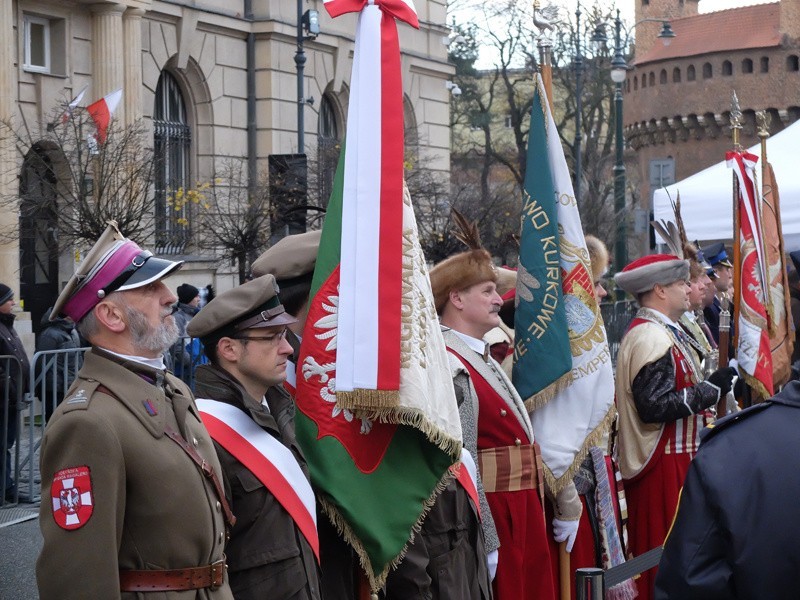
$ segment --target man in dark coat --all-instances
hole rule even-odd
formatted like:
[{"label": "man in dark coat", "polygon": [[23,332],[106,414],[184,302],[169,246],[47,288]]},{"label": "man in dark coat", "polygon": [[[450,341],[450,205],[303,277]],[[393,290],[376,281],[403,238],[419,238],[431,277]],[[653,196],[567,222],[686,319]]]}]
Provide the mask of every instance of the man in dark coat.
[{"label": "man in dark coat", "polygon": [[800,479],[796,476],[800,465],[800,437],[797,433],[800,422],[800,382],[791,382],[772,399],[720,420],[715,427],[704,431],[700,448],[688,471],[674,525],[666,542],[656,581],[656,598],[680,600],[722,600],[766,598],[777,600],[798,598],[797,575],[800,564],[800,522],[797,509],[797,499],[800,495]]},{"label": "man in dark coat", "polygon": [[29,362],[22,343],[14,327],[15,316],[12,312],[15,304],[13,291],[6,285],[0,283],[0,356],[15,357],[16,361],[11,358],[0,360],[0,396],[2,400],[0,407],[0,423],[6,418],[6,443],[3,449],[5,453],[4,468],[4,480],[0,481],[4,492],[4,500],[17,501],[16,485],[12,473],[11,449],[16,441],[18,425],[18,408],[17,403],[27,391],[28,384]]},{"label": "man in dark coat", "polygon": [[83,364],[83,356],[78,350],[81,346],[80,337],[72,320],[64,318],[55,318],[51,320],[51,309],[47,309],[41,320],[41,329],[36,338],[36,351],[41,352],[62,350],[71,352],[58,353],[41,357],[35,365],[36,377],[38,383],[36,394],[44,406],[46,420],[49,420],[56,406],[61,403],[67,390],[76,377],[77,372]]},{"label": "man in dark coat", "polygon": [[[280,303],[274,277],[269,274],[222,293],[202,309],[188,325],[188,334],[201,339],[211,364],[198,367],[196,374],[196,391],[199,406],[213,439],[222,467],[226,492],[237,520],[226,548],[232,590],[237,600],[317,600],[321,598],[318,572],[315,498],[309,482],[305,460],[295,438],[293,401],[282,385],[286,375],[286,363],[293,350],[286,338],[287,326],[295,321]],[[224,421],[227,428],[214,428],[216,421]]]}]

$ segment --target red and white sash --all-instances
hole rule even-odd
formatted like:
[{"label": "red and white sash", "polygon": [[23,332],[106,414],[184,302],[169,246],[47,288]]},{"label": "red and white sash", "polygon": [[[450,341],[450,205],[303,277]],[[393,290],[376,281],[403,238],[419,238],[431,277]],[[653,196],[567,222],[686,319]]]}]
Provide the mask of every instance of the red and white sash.
[{"label": "red and white sash", "polygon": [[478,514],[481,519],[480,506],[477,488],[477,466],[469,451],[462,447],[461,456],[461,462],[459,466],[454,466],[453,470],[457,480],[471,498]]},{"label": "red and white sash", "polygon": [[274,437],[260,427],[243,411],[229,404],[207,399],[197,399],[196,403],[204,423],[212,438],[239,461],[259,479],[291,516],[319,561],[319,543],[314,492],[304,473],[291,451]]}]

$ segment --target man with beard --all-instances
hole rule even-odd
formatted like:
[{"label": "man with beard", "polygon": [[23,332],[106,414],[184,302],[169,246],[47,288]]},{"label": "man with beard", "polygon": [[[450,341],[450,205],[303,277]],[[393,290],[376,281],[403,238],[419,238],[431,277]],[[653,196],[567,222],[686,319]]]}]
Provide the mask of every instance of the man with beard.
[{"label": "man with beard", "polygon": [[[614,276],[619,287],[637,298],[640,308],[624,336],[618,353],[616,375],[616,399],[618,414],[617,458],[625,486],[628,509],[629,550],[635,557],[663,543],[677,506],[680,489],[690,462],[699,447],[699,432],[714,420],[713,406],[730,391],[735,370],[727,367],[714,371],[705,381],[699,361],[678,321],[689,307],[688,297],[689,263],[673,255],[657,254],[635,260]],[[648,569],[637,582],[640,600],[652,599],[654,574]]]},{"label": "man with beard", "polygon": [[196,374],[198,405],[209,428],[222,466],[225,490],[238,521],[233,528],[226,550],[232,591],[237,600],[273,599],[278,600],[319,600],[321,596],[317,558],[319,543],[316,528],[315,496],[310,484],[306,461],[295,439],[293,401],[284,387],[287,360],[293,351],[286,338],[288,327],[297,320],[287,313],[280,301],[274,276],[265,275],[222,293],[202,309],[188,325],[188,334],[201,339],[211,364],[199,367]]},{"label": "man with beard", "polygon": [[210,437],[203,426],[189,388],[165,370],[162,353],[177,340],[177,331],[171,311],[176,298],[161,280],[183,264],[157,258],[122,235],[112,221],[60,295],[52,311],[52,318],[64,315],[75,321],[80,334],[92,344],[77,378],[47,426],[41,448],[42,499],[39,524],[45,541],[37,563],[37,579],[41,599],[133,598],[155,592],[177,599],[231,600],[223,553],[226,530],[234,521],[222,490],[220,466]]}]

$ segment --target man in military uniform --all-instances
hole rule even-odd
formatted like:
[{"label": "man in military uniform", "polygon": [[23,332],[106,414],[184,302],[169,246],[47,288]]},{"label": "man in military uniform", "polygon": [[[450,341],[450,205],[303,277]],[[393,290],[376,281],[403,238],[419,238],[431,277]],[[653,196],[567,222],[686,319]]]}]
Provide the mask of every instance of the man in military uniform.
[{"label": "man in military uniform", "polygon": [[[321,235],[321,229],[284,237],[269,248],[253,263],[252,269],[254,276],[273,275],[280,290],[281,301],[287,313],[297,320],[288,326],[286,337],[293,351],[286,364],[286,380],[283,385],[294,396],[300,346],[308,308],[308,303]],[[358,574],[361,568],[352,547],[345,542],[327,516],[320,510],[318,504],[318,530],[320,545],[320,560],[323,565],[321,583],[323,598],[330,599],[355,600],[358,588]]]},{"label": "man in military uniform", "polygon": [[800,421],[800,382],[791,382],[772,399],[720,420],[713,428],[704,431],[700,448],[688,471],[675,521],[665,545],[656,582],[656,598],[667,600],[713,600],[754,599],[787,600],[797,598],[797,573],[800,557],[797,499],[800,495],[800,480],[797,476],[800,452],[800,437],[797,432]]},{"label": "man in military uniform", "polygon": [[52,311],[53,318],[63,314],[75,321],[81,334],[92,344],[78,377],[48,423],[41,449],[42,500],[39,519],[44,541],[36,569],[41,600],[140,598],[142,593],[158,592],[176,599],[231,600],[224,561],[226,522],[234,522],[221,488],[221,472],[212,441],[201,421],[189,389],[164,369],[162,354],[176,340],[177,332],[171,310],[176,298],[161,280],[183,264],[157,258],[122,236],[112,221],[62,292]]},{"label": "man in military uniform", "polygon": [[197,368],[195,384],[199,407],[211,434],[221,462],[226,492],[237,521],[226,549],[232,591],[237,600],[275,599],[320,600],[317,552],[319,548],[316,526],[315,496],[309,482],[305,460],[295,438],[293,401],[282,385],[286,377],[286,362],[293,349],[286,340],[287,326],[296,322],[281,305],[274,277],[267,274],[220,294],[200,310],[186,328],[189,334],[200,339],[211,364]]},{"label": "man in military uniform", "polygon": [[[556,597],[543,503],[544,493],[538,452],[528,414],[523,402],[499,364],[490,356],[484,335],[500,323],[499,313],[503,302],[496,290],[497,275],[487,251],[475,243],[471,249],[446,259],[431,270],[430,277],[437,311],[440,316],[461,414],[465,448],[477,456],[480,498],[484,503],[481,510],[495,599],[500,600],[526,598],[551,599]],[[558,541],[569,540],[570,550],[576,534],[581,513],[580,502],[574,485],[569,484],[554,502],[555,514],[554,527]]]},{"label": "man in military uniform", "polygon": [[[728,295],[729,289],[733,276],[733,266],[729,260],[723,243],[716,243],[702,248],[702,253],[713,269],[715,277],[712,278],[716,293],[711,305],[704,308],[704,316],[716,344],[719,344],[719,325],[721,306],[721,299],[724,295]],[[728,356],[733,357],[732,352]]]},{"label": "man in military uniform", "polygon": [[[616,285],[637,298],[641,307],[623,338],[617,358],[616,397],[618,416],[617,458],[624,481],[628,508],[629,551],[637,556],[663,543],[678,501],[679,491],[690,462],[699,444],[699,432],[714,419],[713,406],[730,391],[734,370],[727,367],[716,371],[705,380],[697,357],[677,321],[688,308],[689,263],[673,255],[657,254],[636,259],[615,276]],[[638,581],[639,597],[643,600],[652,598],[653,574],[652,570],[644,573]]]}]

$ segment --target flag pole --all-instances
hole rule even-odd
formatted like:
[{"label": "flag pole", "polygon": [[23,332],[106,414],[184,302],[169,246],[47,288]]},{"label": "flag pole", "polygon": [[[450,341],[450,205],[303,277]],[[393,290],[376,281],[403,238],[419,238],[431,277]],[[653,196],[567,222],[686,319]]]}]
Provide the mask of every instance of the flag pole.
[{"label": "flag pole", "polygon": [[[734,281],[734,293],[732,299],[723,296],[722,307],[720,315],[720,338],[719,349],[720,355],[719,366],[723,367],[728,365],[729,358],[728,354],[730,329],[731,320],[737,322],[740,309],[737,291],[741,289],[741,259],[740,240],[739,183],[735,172],[732,177],[733,229]],[[732,131],[733,152],[741,152],[740,135],[742,127],[742,116],[737,95],[733,90],[731,99],[730,127]],[[726,400],[722,397],[717,407],[717,418],[724,417],[726,413]],[[729,312],[728,305],[731,300],[733,301],[733,312]],[[734,348],[738,347],[735,335],[733,341]]]},{"label": "flag pole", "polygon": [[[540,58],[538,69],[541,76],[550,112],[553,113],[552,64],[552,42],[547,30],[552,30],[554,25],[537,13],[540,8],[540,0],[533,0],[533,23],[540,31],[540,35],[536,36]],[[570,555],[566,548],[566,541],[558,544],[559,556],[559,587],[561,600],[571,600],[571,586],[572,578],[571,574]]]}]

